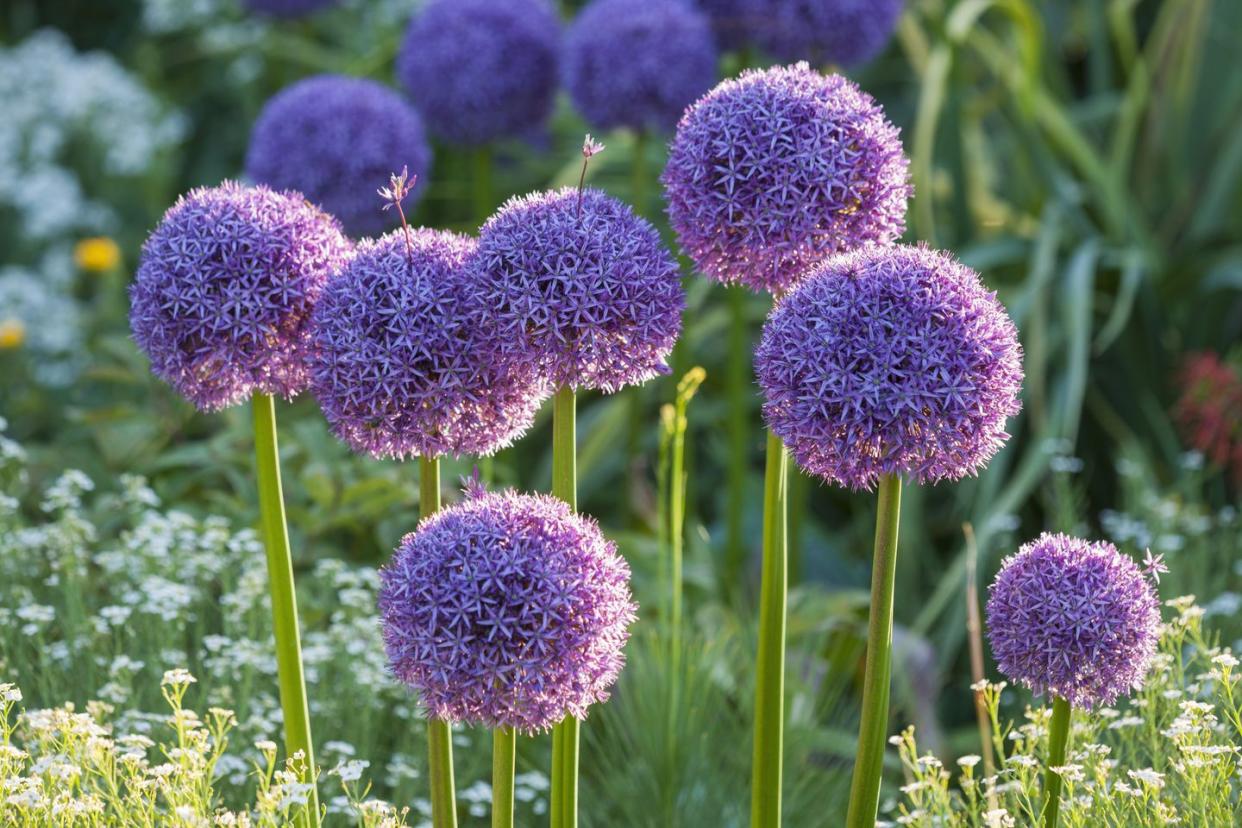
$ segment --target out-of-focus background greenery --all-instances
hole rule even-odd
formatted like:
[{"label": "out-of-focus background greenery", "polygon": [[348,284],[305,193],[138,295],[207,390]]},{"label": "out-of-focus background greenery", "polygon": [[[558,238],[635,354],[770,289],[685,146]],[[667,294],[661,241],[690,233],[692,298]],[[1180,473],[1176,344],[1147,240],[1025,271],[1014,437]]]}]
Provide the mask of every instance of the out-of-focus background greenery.
[{"label": "out-of-focus background greenery", "polygon": [[[976,750],[966,605],[972,571],[982,591],[1002,556],[1044,528],[1110,538],[1137,556],[1148,546],[1169,561],[1162,597],[1197,592],[1226,643],[1242,634],[1237,506],[1242,460],[1237,344],[1242,322],[1242,4],[1228,0],[910,0],[893,42],[880,57],[850,75],[881,102],[902,131],[915,185],[906,238],[953,250],[996,290],[1018,324],[1026,353],[1025,407],[1010,429],[1014,437],[978,480],[906,491],[902,516],[894,728],[915,721],[923,745],[947,756]],[[272,93],[305,75],[335,71],[393,83],[393,55],[417,0],[351,0],[297,21],[258,18],[229,0],[8,0],[0,10],[0,413],[7,425],[0,567],[0,678],[21,683],[33,704],[112,697],[118,709],[159,710],[158,674],[181,664],[200,674],[200,693],[244,709],[250,734],[270,733],[270,692],[261,591],[245,592],[256,512],[248,411],[202,416],[153,378],[128,336],[125,291],[144,237],[180,191],[240,175],[251,123]],[[737,354],[759,331],[769,300],[707,283],[685,268],[689,307],[673,378],[700,364],[707,378],[689,406],[685,589],[688,629],[671,691],[667,631],[666,432],[659,409],[674,398],[674,379],[579,403],[580,508],[598,517],[632,564],[642,613],[619,689],[585,730],[585,824],[736,825],[745,813],[763,443],[756,388]],[[386,680],[373,629],[373,572],[417,518],[416,472],[412,465],[356,458],[332,438],[308,396],[279,409],[289,514],[308,633],[318,742],[368,759],[377,793],[406,803],[418,799],[422,747],[411,700]],[[788,824],[810,824],[849,779],[867,593],[873,501],[799,476],[792,485]],[[496,147],[491,208],[509,195],[576,181],[584,123],[563,94],[544,135]],[[632,133],[598,135],[608,149],[593,161],[591,182],[629,201],[667,233],[657,181],[667,136],[646,142],[637,177]],[[473,194],[470,152],[437,144],[434,170],[413,222],[473,232],[483,216]],[[547,412],[527,437],[493,462],[499,483],[546,490],[551,474]],[[486,773],[486,739],[466,733],[458,756],[463,790]],[[546,744],[523,743],[519,772],[543,768]],[[1187,383],[1190,359],[1221,359],[1210,379]],[[721,77],[764,58],[724,54]],[[66,468],[84,471],[95,491],[59,476]],[[542,781],[530,776],[528,808],[539,810]],[[44,501],[53,484],[71,490],[70,503]],[[108,607],[130,608],[118,625],[106,621]],[[471,468],[465,460],[446,469],[450,481]]]}]

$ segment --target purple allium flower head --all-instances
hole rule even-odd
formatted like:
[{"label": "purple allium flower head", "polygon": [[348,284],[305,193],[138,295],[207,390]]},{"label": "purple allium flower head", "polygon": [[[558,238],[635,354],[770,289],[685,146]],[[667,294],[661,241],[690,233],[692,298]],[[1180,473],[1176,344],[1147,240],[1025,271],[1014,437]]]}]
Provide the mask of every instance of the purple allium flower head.
[{"label": "purple allium flower head", "polygon": [[418,107],[433,134],[448,141],[474,146],[535,132],[548,118],[557,92],[560,24],[554,11],[546,0],[430,0],[411,22],[398,55],[396,70],[398,79]]},{"label": "purple allium flower head", "polygon": [[731,50],[741,48],[751,41],[755,32],[766,23],[766,7],[772,0],[696,0],[696,4],[709,18],[719,46],[724,50]]},{"label": "purple allium flower head", "polygon": [[688,109],[680,122],[663,177],[670,219],[681,246],[704,275],[716,280],[779,293],[794,285],[815,263],[830,254],[867,245],[890,243],[902,234],[910,185],[898,132],[871,97],[840,75],[823,76],[804,64],[743,73],[739,78],[725,81]]},{"label": "purple allium flower head", "polygon": [[526,733],[546,730],[569,714],[584,719],[589,705],[605,700],[623,665],[623,648],[636,610],[628,587],[629,567],[591,519],[577,514],[558,498],[511,493],[488,494],[475,491],[461,504],[428,517],[400,543],[390,564],[382,570],[378,600],[386,651],[394,676],[417,691],[430,716],[492,727],[510,727]]},{"label": "purple allium flower head", "polygon": [[420,229],[408,233],[398,229],[377,240],[361,240],[354,260],[328,283],[314,313],[313,390],[334,433],[354,450],[381,457],[489,454],[506,446],[529,427],[545,392],[528,363],[508,363],[489,334],[485,310],[466,273],[477,245],[473,239],[444,231]]},{"label": "purple allium flower head", "polygon": [[987,611],[988,635],[1000,672],[1037,693],[1061,697],[1080,709],[1110,704],[1120,696],[1140,687],[1159,639],[1160,614],[1157,594],[1138,565],[1107,542],[1093,542],[1061,534],[1044,534],[1005,560],[990,589]]},{"label": "purple allium flower head", "polygon": [[757,29],[757,37],[764,50],[780,61],[805,60],[817,65],[830,64],[851,67],[863,64],[881,52],[890,41],[903,9],[904,0],[761,0],[764,7],[764,21]]},{"label": "purple allium flower head", "polygon": [[340,0],[243,0],[243,4],[251,11],[260,13],[275,17],[288,18],[301,17],[338,4]]},{"label": "purple allium flower head", "polygon": [[595,189],[563,189],[510,199],[484,226],[480,232],[477,278],[482,299],[511,353],[535,361],[552,387],[594,388],[609,393],[667,371],[665,360],[679,335],[684,298],[678,266],[654,227],[621,202]]},{"label": "purple allium flower head", "polygon": [[782,439],[802,468],[833,483],[856,489],[872,489],[882,474],[903,474],[923,483],[959,478],[981,469],[1008,437],[1004,422],[1018,412],[1022,377],[1021,350],[1014,326],[994,294],[983,287],[977,274],[948,255],[922,246],[871,247],[829,258],[776,306],[765,324],[755,360],[767,424]]},{"label": "purple allium flower head", "polygon": [[327,277],[345,264],[353,248],[335,220],[295,192],[286,193],[224,181],[219,187],[192,190],[171,207],[144,244],[140,264],[131,289],[131,327],[135,341],[151,360],[153,372],[204,412],[240,403],[256,391],[290,397],[306,389],[309,383],[310,315]]},{"label": "purple allium flower head", "polygon": [[687,106],[710,88],[717,76],[717,54],[709,20],[685,0],[593,0],[575,19],[567,34],[564,55],[564,77],[574,103],[591,125],[599,129],[626,127],[639,130],[671,131]]},{"label": "purple allium flower head", "polygon": [[424,183],[432,159],[420,116],[398,93],[372,80],[323,74],[302,80],[278,93],[266,103],[253,128],[246,160],[246,174],[253,180],[277,188],[296,189],[340,219],[347,231],[356,236],[377,234],[393,225],[392,217],[383,213],[374,196],[373,182],[383,180],[391,170],[407,167]]}]

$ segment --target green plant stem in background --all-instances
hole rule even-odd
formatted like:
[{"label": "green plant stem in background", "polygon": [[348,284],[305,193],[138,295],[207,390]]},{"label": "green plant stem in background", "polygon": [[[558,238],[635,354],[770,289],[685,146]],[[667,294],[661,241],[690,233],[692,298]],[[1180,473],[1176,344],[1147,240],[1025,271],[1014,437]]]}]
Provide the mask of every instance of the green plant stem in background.
[{"label": "green plant stem in background", "polygon": [[762,583],[761,588],[758,655],[756,671],[751,817],[752,828],[779,828],[781,821],[783,750],[783,717],[787,571],[786,551],[788,479],[788,453],[780,439],[769,431],[767,436],[764,506]]},{"label": "green plant stem in background", "polygon": [[492,172],[492,149],[488,146],[483,146],[474,151],[472,160],[473,164],[472,177],[472,207],[475,221],[481,226],[491,214],[493,203]]},{"label": "green plant stem in background", "polygon": [[[427,723],[428,750],[429,762],[428,770],[432,810],[432,823],[435,828],[453,828],[457,825],[451,727],[447,722],[429,717]],[[439,458],[421,457],[420,462],[420,511],[423,519],[439,511],[441,503]]]},{"label": "green plant stem in background", "polygon": [[647,162],[648,133],[644,131],[637,131],[634,136],[631,172],[631,200],[633,208],[640,216],[645,215],[646,210],[648,177]]},{"label": "green plant stem in background", "polygon": [[1049,750],[1045,775],[1045,803],[1043,809],[1043,820],[1044,828],[1056,828],[1058,821],[1062,780],[1060,775],[1055,769],[1062,768],[1065,764],[1067,751],[1071,713],[1069,701],[1059,697],[1054,697],[1049,733]]},{"label": "green plant stem in background", "polygon": [[516,753],[516,734],[512,728],[495,728],[493,732],[492,797],[492,828],[514,828],[514,788]]},{"label": "green plant stem in background", "polygon": [[284,726],[286,753],[290,757],[301,751],[304,758],[304,780],[311,782],[305,825],[314,828],[319,825],[319,808],[317,790],[314,784],[316,773],[302,658],[291,552],[286,521],[279,462],[274,397],[264,394],[254,394],[252,402],[254,421],[254,435],[261,528],[267,558],[280,697]]},{"label": "green plant stem in background", "polygon": [[727,532],[725,586],[731,590],[741,581],[741,571],[745,563],[746,553],[744,534],[745,497],[748,468],[748,417],[750,394],[748,375],[751,360],[746,311],[748,296],[746,289],[740,286],[732,286],[727,289],[729,313],[728,355],[726,376],[728,452],[727,463],[727,505],[726,510]]},{"label": "green plant stem in background", "polygon": [[847,828],[874,828],[877,815],[887,734],[890,693],[894,592],[901,492],[901,481],[899,475],[881,476],[878,487],[878,499],[865,671],[863,684],[860,733],[852,781],[847,819]]},{"label": "green plant stem in background", "polygon": [[[579,721],[569,714],[553,731],[550,820],[551,828],[577,828],[577,794],[579,739]],[[576,434],[576,402],[574,389],[566,387],[557,391],[553,399],[553,452],[552,495],[563,500],[575,510],[577,505]]]}]

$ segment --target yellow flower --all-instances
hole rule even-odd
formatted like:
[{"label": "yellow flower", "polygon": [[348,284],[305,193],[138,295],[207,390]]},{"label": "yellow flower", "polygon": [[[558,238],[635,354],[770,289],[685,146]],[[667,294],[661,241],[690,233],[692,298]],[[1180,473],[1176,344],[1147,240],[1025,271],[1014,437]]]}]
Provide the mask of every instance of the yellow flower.
[{"label": "yellow flower", "polygon": [[80,269],[90,272],[104,272],[114,269],[120,262],[120,250],[115,241],[107,237],[93,237],[80,240],[75,247],[74,254],[75,262]]},{"label": "yellow flower", "polygon": [[26,331],[24,324],[20,320],[11,318],[0,321],[0,350],[10,350],[20,348],[25,341]]}]

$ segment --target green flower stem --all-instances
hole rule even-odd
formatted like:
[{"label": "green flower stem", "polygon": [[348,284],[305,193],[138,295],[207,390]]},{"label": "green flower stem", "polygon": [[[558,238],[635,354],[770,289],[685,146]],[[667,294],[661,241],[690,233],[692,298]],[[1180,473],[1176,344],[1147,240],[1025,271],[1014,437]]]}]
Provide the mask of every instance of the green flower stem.
[{"label": "green flower stem", "polygon": [[492,828],[514,828],[514,788],[516,753],[516,734],[512,728],[495,728],[493,732],[492,826]]},{"label": "green flower stem", "polygon": [[283,498],[276,429],[275,402],[271,395],[255,394],[252,401],[261,528],[267,559],[277,661],[279,690],[284,724],[286,753],[290,757],[301,750],[304,758],[303,780],[313,783],[307,805],[307,818],[300,823],[312,828],[319,826],[319,802],[315,782],[315,769],[306,686],[304,678],[292,561]]},{"label": "green flower stem", "polygon": [[788,453],[780,439],[769,431],[767,439],[764,504],[763,553],[758,658],[756,677],[751,822],[752,828],[780,828],[781,808],[783,753],[783,717],[787,571],[786,551],[788,482]]},{"label": "green flower stem", "polygon": [[1049,736],[1049,752],[1045,777],[1045,802],[1043,810],[1043,820],[1044,828],[1056,828],[1058,823],[1062,780],[1060,774],[1053,769],[1063,767],[1066,761],[1071,715],[1071,707],[1068,701],[1059,697],[1054,697]]},{"label": "green flower stem", "polygon": [[472,204],[475,219],[481,226],[491,214],[493,204],[492,175],[492,151],[490,146],[484,146],[475,150],[472,160],[473,164],[472,179]]},{"label": "green flower stem", "polygon": [[[579,721],[570,715],[553,728],[550,822],[552,828],[577,828],[577,794],[579,739]],[[553,458],[552,495],[563,500],[575,509],[577,504],[576,467],[576,401],[573,389],[566,387],[557,391],[553,399]]]},{"label": "green flower stem", "polygon": [[894,593],[901,491],[900,476],[883,475],[879,481],[870,610],[859,741],[852,782],[847,821],[848,828],[873,828],[877,815],[887,734],[890,692]]},{"label": "green flower stem", "polygon": [[731,286],[726,290],[730,315],[727,344],[726,392],[729,400],[727,419],[728,446],[727,471],[727,524],[724,587],[731,593],[740,581],[746,557],[744,530],[746,483],[749,464],[748,420],[749,404],[749,374],[751,362],[750,338],[747,328],[747,290],[741,286]]},{"label": "green flower stem", "polygon": [[[451,726],[445,721],[428,717],[427,729],[429,764],[429,783],[431,791],[432,821],[434,828],[456,828],[457,822],[454,779]],[[423,519],[437,512],[441,505],[440,476],[440,458],[421,457],[420,462],[420,511]]]}]

